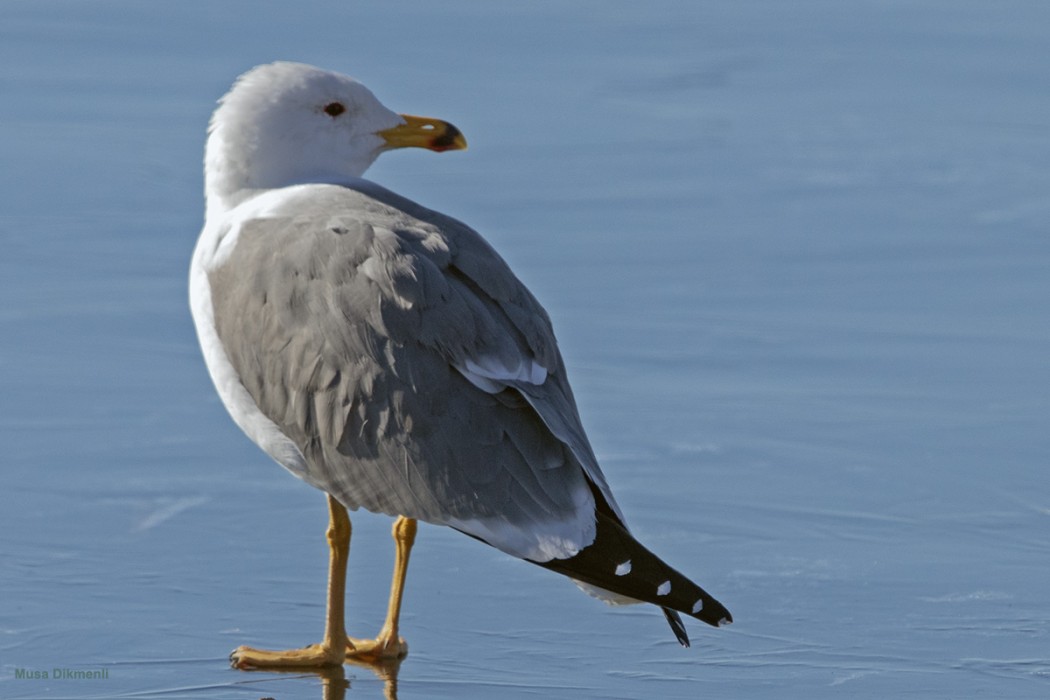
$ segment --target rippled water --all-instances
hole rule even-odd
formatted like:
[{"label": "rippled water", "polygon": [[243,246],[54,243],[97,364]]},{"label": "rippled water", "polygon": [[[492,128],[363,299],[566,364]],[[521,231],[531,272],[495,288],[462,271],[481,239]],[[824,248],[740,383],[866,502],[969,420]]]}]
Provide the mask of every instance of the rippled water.
[{"label": "rippled water", "polygon": [[[312,697],[491,698],[1041,697],[1050,690],[1050,366],[1050,91],[1050,9],[1039,4],[956,2],[805,2],[357,3],[160,3],[7,0],[0,10],[0,443],[0,698],[308,698]],[[280,57],[354,73],[396,109],[451,119],[472,143],[464,154],[389,153],[369,175],[483,230],[549,308],[592,440],[637,535],[729,605],[738,622],[725,631],[691,625],[694,648],[681,650],[653,609],[608,610],[562,579],[449,531],[423,527],[409,575],[404,629],[412,650],[393,681],[352,665],[341,675],[242,673],[226,668],[226,653],[241,642],[274,647],[306,645],[321,634],[325,567],[323,497],[271,464],[228,420],[205,375],[185,303],[185,272],[202,216],[200,161],[207,117],[235,74]],[[351,633],[371,635],[381,623],[392,555],[386,518],[355,516],[348,603]],[[106,672],[96,679],[18,677],[57,669]]]}]

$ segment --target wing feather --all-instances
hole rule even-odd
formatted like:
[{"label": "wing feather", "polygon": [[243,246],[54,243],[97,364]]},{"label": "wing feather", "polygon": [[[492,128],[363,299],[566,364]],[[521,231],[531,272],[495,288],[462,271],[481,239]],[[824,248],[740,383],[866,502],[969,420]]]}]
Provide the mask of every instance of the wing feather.
[{"label": "wing feather", "polygon": [[[539,561],[572,556],[595,538],[595,505],[590,483],[616,508],[582,429],[547,314],[494,250],[474,230],[362,180],[350,187],[312,186],[261,217],[242,222],[236,244],[224,264],[209,273],[217,332],[229,359],[255,404],[307,457],[306,481],[337,496],[345,505],[452,525],[515,555]],[[483,391],[461,370],[469,365],[488,368],[491,384]],[[507,380],[499,379],[499,367],[512,368]]]}]

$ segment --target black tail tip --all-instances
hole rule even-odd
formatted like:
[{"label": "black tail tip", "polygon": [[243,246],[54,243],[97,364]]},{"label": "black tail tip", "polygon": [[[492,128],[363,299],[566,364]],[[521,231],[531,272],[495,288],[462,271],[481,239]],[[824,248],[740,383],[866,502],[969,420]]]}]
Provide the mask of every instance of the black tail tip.
[{"label": "black tail tip", "polygon": [[702,608],[693,613],[692,616],[712,626],[719,627],[727,626],[733,622],[732,614],[721,603],[705,594],[706,600],[703,601]]},{"label": "black tail tip", "polygon": [[[698,614],[694,616],[706,623],[716,627],[722,627],[732,624],[733,620],[731,613],[722,605],[712,599],[712,603],[703,615]],[[662,609],[670,627],[675,635],[678,642],[684,647],[690,647],[689,637],[681,617],[678,612],[670,608],[664,607]],[[718,608],[716,610],[709,608]]]},{"label": "black tail tip", "polygon": [[665,607],[662,609],[669,624],[679,643],[686,648],[690,647],[690,641],[684,624],[678,612]]}]

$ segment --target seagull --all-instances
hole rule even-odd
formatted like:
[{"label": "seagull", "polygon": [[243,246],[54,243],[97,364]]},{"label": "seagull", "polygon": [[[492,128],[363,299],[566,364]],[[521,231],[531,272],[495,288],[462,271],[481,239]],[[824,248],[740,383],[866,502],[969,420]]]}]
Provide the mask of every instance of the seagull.
[{"label": "seagull", "polygon": [[[328,494],[330,560],[324,637],[320,643],[282,652],[239,646],[230,656],[235,668],[303,668],[398,659],[408,653],[398,626],[405,579],[418,521],[451,527],[502,551],[573,579],[585,591],[612,604],[644,602],[660,607],[681,645],[690,643],[679,612],[718,627],[733,621],[728,610],[699,586],[658,558],[633,537],[585,435],[548,314],[487,241],[467,225],[398,195],[361,176],[381,153],[416,146],[436,152],[466,149],[465,137],[447,121],[393,113],[359,82],[347,76],[300,63],[278,62],[252,68],[222,97],[209,125],[205,154],[205,222],[193,255],[189,283],[191,312],[210,377],[233,420],[261,449],[295,476]],[[347,637],[344,618],[345,579],[351,527],[347,511],[361,508],[394,517],[395,564],[386,621],[374,640]]]}]

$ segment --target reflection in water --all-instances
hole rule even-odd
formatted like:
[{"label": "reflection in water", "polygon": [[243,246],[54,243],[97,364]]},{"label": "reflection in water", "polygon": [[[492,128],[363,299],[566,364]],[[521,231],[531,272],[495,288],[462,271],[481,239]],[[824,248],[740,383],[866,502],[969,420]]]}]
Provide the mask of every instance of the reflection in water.
[{"label": "reflection in water", "polygon": [[[299,677],[308,678],[310,674],[315,674],[321,679],[322,691],[322,700],[345,700],[347,690],[350,688],[350,682],[346,676],[345,667],[341,665],[335,667],[320,669],[306,673],[302,670],[294,671]],[[368,669],[378,678],[384,682],[384,688],[383,695],[386,700],[397,700],[397,680],[401,659],[386,660],[373,662],[368,662],[348,659],[346,663],[350,665]],[[245,669],[245,673],[283,673],[282,671]],[[268,697],[260,700],[270,700]]]},{"label": "reflection in water", "polygon": [[[348,659],[347,663],[354,666],[369,668],[380,680],[384,681],[384,699],[389,700],[397,700],[397,680],[402,658],[396,659],[387,659],[370,662]],[[329,696],[327,689],[324,696],[325,700],[340,697],[335,695]]]},{"label": "reflection in water", "polygon": [[348,680],[346,679],[344,667],[340,665],[335,667],[320,670],[318,673],[322,681],[322,700],[344,700],[346,692],[350,685]]}]

